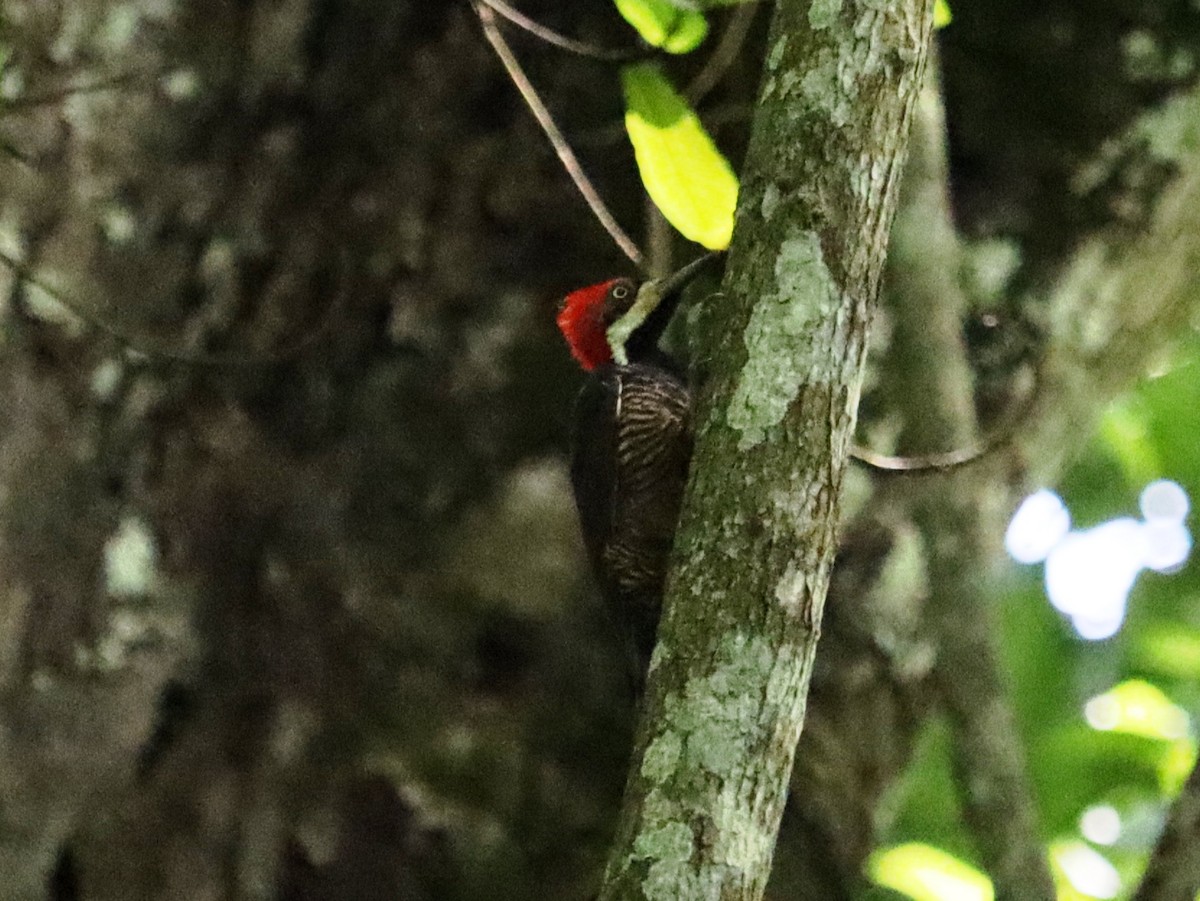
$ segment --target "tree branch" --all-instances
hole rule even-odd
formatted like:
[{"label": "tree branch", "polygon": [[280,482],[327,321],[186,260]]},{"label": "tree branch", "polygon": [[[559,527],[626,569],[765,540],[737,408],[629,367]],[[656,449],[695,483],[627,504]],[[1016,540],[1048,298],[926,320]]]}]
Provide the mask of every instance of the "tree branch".
[{"label": "tree branch", "polygon": [[1047,325],[1047,348],[1039,373],[1039,388],[1029,427],[1019,435],[1013,453],[1029,466],[1028,483],[1047,484],[1060,473],[1069,454],[1077,450],[1106,403],[1125,390],[1191,330],[1189,326],[1200,305],[1200,155],[1184,136],[1200,114],[1200,90],[1193,89],[1143,116],[1127,133],[1125,142],[1149,146],[1157,163],[1171,165],[1179,174],[1156,198],[1148,227],[1135,240],[1122,230],[1096,236],[1079,248],[1070,265],[1048,292],[1050,298],[1034,297],[1033,302],[1054,311]]},{"label": "tree branch", "polygon": [[804,710],[835,540],[837,502],[854,426],[869,319],[878,291],[911,118],[931,30],[930,2],[830,4],[780,0],[768,39],[767,68],[747,159],[738,219],[722,299],[701,315],[697,358],[712,361],[697,387],[697,449],[676,545],[676,558],[618,830],[600,898],[760,898],[765,887]]},{"label": "tree branch", "polygon": [[626,62],[644,58],[650,54],[645,50],[634,50],[599,47],[570,37],[543,25],[501,0],[480,0],[478,1],[513,24],[546,43],[559,49],[592,59],[607,62]]},{"label": "tree branch", "polygon": [[483,28],[485,36],[514,84],[550,142],[561,162],[595,217],[630,261],[641,269],[644,259],[637,246],[616,221],[583,170],[569,143],[558,127],[549,111],[525,73],[497,26],[495,13],[491,7],[483,5],[483,0],[476,0],[475,9]]},{"label": "tree branch", "polygon": [[1175,901],[1194,898],[1200,890],[1200,765],[1193,770],[1171,809],[1161,835],[1132,901]]},{"label": "tree branch", "polygon": [[[1148,145],[1159,162],[1169,163],[1179,171],[1176,179],[1159,194],[1148,229],[1133,242],[1119,233],[1098,236],[1079,250],[1050,295],[1055,318],[1049,323],[1051,343],[1042,370],[1037,413],[1015,452],[1029,462],[1034,480],[1049,481],[1062,467],[1066,454],[1078,446],[1078,434],[1085,434],[1106,403],[1140,377],[1191,330],[1189,326],[1200,309],[1200,155],[1191,141],[1182,139],[1200,111],[1200,90],[1192,90],[1142,117],[1128,132],[1125,140]],[[1133,901],[1166,901],[1193,897],[1200,886],[1200,862],[1196,855],[1200,814],[1200,772],[1194,769],[1172,809]]]},{"label": "tree branch", "polygon": [[685,89],[684,94],[689,103],[695,106],[717,85],[739,54],[745,42],[758,7],[757,2],[746,2],[735,7],[715,49],[706,61],[703,67]]},{"label": "tree branch", "polygon": [[[954,762],[964,814],[995,887],[996,899],[1052,900],[1056,892],[1037,828],[1035,800],[1025,772],[1024,753],[1003,674],[983,576],[989,569],[983,538],[997,523],[982,521],[992,483],[971,471],[944,477],[933,491],[928,480],[901,487],[925,544],[930,594],[924,617],[936,639],[938,654],[933,675],[952,728]],[[887,364],[891,394],[905,414],[900,442],[904,453],[924,454],[972,444],[976,430],[971,373],[960,329],[966,303],[957,279],[962,255],[949,210],[944,118],[936,73],[932,66],[918,106],[911,153],[889,253],[889,299],[894,331]]]}]

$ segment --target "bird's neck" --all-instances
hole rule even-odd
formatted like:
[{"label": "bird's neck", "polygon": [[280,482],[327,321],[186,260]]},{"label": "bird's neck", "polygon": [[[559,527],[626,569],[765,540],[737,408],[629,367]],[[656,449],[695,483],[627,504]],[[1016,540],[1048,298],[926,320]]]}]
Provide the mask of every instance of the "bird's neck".
[{"label": "bird's neck", "polygon": [[681,292],[673,292],[661,300],[659,304],[630,336],[626,343],[626,353],[630,362],[644,362],[654,365],[663,365],[663,368],[678,368],[671,357],[658,347],[663,334],[670,323],[679,304]]}]

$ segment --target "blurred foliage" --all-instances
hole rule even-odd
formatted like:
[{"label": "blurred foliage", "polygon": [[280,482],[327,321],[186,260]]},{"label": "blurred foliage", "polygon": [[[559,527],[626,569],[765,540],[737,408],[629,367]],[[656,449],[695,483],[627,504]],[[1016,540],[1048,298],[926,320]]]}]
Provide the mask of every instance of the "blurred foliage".
[{"label": "blurred foliage", "polygon": [[993,894],[990,882],[984,874],[954,857],[928,845],[912,843],[897,846],[873,855],[869,865],[872,877],[876,883],[904,893],[917,901],[939,901],[953,897],[959,901],[991,901]]},{"label": "blurred foliage", "polygon": [[[1047,601],[1040,567],[1007,563],[998,575],[997,603],[1005,657],[1038,800],[1044,836],[1059,883],[1059,901],[1111,896],[1104,888],[1119,880],[1118,899],[1127,898],[1137,883],[1168,807],[1194,764],[1200,700],[1200,568],[1194,554],[1176,573],[1143,572],[1131,592],[1126,621],[1114,638],[1094,643],[1081,639]],[[1096,435],[1056,489],[1063,497],[1078,529],[1123,516],[1137,516],[1139,494],[1148,482],[1165,477],[1180,483],[1194,503],[1200,496],[1200,342],[1192,341],[1176,358],[1176,364],[1148,379],[1106,411]],[[928,729],[897,800],[897,814],[886,829],[869,875],[879,884],[921,901],[967,897],[960,891],[937,893],[913,874],[943,861],[945,875],[978,865],[969,837],[960,824],[951,779],[945,726],[935,723]],[[1113,809],[1121,826],[1108,845],[1089,841],[1081,829],[1081,816],[1091,808]],[[951,855],[948,863],[928,849]]]}]

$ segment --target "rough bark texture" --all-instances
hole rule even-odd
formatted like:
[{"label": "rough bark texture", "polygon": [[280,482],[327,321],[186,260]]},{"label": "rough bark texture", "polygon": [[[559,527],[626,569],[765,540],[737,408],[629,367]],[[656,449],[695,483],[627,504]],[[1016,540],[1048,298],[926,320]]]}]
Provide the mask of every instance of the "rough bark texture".
[{"label": "rough bark texture", "polygon": [[[621,673],[609,669],[607,629],[593,606],[567,606],[584,587],[560,449],[570,404],[569,363],[549,340],[555,294],[616,264],[483,44],[465,6],[398,3],[213,3],[3,3],[14,46],[4,89],[31,99],[4,112],[4,247],[85,316],[75,319],[33,285],[10,278],[0,365],[3,643],[0,653],[0,898],[43,898],[53,878],[90,898],[417,897],[471,896],[505,872],[503,896],[520,897],[563,876],[569,885],[594,870],[545,845],[598,855],[627,740]],[[360,868],[366,823],[376,823],[390,863]],[[236,359],[243,365],[190,365],[163,354]],[[310,337],[305,349],[272,366],[262,358]],[[597,92],[591,116],[611,115],[618,97]],[[593,71],[574,66],[560,77],[564,88]]]},{"label": "rough bark texture", "polygon": [[668,578],[667,598],[623,808],[601,898],[759,898],[765,889],[801,726],[835,541],[840,488],[853,432],[871,311],[877,296],[911,117],[931,30],[932,4],[917,2],[879,9],[871,4],[778,3],[768,38],[767,62],[743,179],[736,232],[720,302],[708,302],[693,350],[708,362],[695,372],[697,448],[676,544],[677,567]]},{"label": "rough bark texture", "polygon": [[[9,50],[0,79],[0,249],[87,316],[73,317],[34,284],[5,270],[0,390],[0,899],[593,898],[618,802],[632,728],[620,646],[586,584],[563,462],[573,376],[551,326],[556,295],[628,269],[576,196],[462,4],[380,0],[3,0],[0,39]],[[986,483],[980,517],[1008,509],[1028,484],[1054,478],[1106,401],[1141,375],[1183,329],[1198,297],[1196,83],[1200,13],[1189,0],[975,0],[942,35],[954,216],[976,306],[1001,311],[1000,350],[970,341],[975,407],[984,433],[1025,391],[1030,355],[1003,349],[1030,322],[1043,375],[1029,416],[972,481]],[[932,676],[940,651],[924,617],[934,582],[912,499],[951,490],[940,476],[874,483],[854,471],[773,884],[778,897],[852,898],[916,736],[940,695]],[[509,32],[514,45],[623,224],[640,222],[643,198],[621,130],[617,74]],[[768,44],[762,11],[746,45],[704,109],[737,164]],[[608,0],[521,0],[520,9],[565,31],[613,47],[631,41]],[[863,441],[906,453],[890,423],[924,416],[922,398],[889,392],[890,346],[866,393]],[[667,62],[681,85],[704,61]],[[780,198],[811,190],[798,168]],[[216,356],[231,365],[193,365],[170,357]],[[994,547],[957,567],[984,572]],[[822,246],[830,271],[849,262]]]},{"label": "rough bark texture", "polygon": [[[1012,428],[1009,439],[963,473],[854,478],[827,614],[777,865],[775,896],[851,898],[874,834],[889,823],[888,790],[895,787],[919,724],[948,688],[956,709],[1008,723],[1003,675],[980,663],[979,643],[989,610],[967,613],[953,587],[964,578],[977,590],[999,558],[1003,521],[1024,491],[1053,482],[1080,447],[1106,403],[1136,380],[1179,335],[1195,309],[1196,167],[1194,65],[1168,66],[1166,60],[1193,56],[1200,16],[1179,4],[1047,4],[971,4],[942,36],[951,163],[950,183],[956,233],[943,228],[934,209],[917,218],[923,250],[919,272],[893,273],[892,304],[923,293],[930,310],[915,333],[885,319],[885,358],[871,377],[860,436],[880,450],[911,454],[947,450],[940,440],[970,429],[955,401],[945,403],[943,371],[922,372],[923,391],[902,378],[914,365],[942,369],[956,357],[959,338],[938,328],[940,312],[959,290],[953,275],[962,275],[970,307],[994,317],[1000,326],[981,330],[967,317],[968,356],[981,435]],[[980,783],[961,765],[959,792],[964,804],[995,805],[1002,772],[983,759],[1006,760],[1008,794],[999,806],[1018,806],[1017,817],[971,819],[981,856],[1000,893],[1043,871],[1028,858],[1032,828],[1021,792],[1019,734],[1003,741],[963,720],[994,753],[977,755]],[[1117,52],[1123,65],[1094,68],[1083,87],[1078,61]],[[923,507],[928,524],[958,508],[960,513],[926,536],[918,526]],[[968,765],[970,737],[963,732],[954,753]],[[945,539],[956,536],[990,536],[985,542]]]}]

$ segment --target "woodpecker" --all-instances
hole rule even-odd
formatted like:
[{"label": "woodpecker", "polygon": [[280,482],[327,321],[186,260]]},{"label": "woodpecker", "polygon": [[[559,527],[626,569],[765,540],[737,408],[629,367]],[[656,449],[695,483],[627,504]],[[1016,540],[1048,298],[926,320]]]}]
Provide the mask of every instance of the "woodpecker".
[{"label": "woodpecker", "polygon": [[691,394],[681,367],[657,345],[685,287],[716,254],[708,254],[667,278],[640,283],[627,278],[613,279],[572,292],[563,301],[556,321],[573,355],[587,376],[576,403],[571,478],[584,540],[596,580],[637,661],[635,684],[640,686],[654,646],[668,558],[672,547],[693,444]]}]

